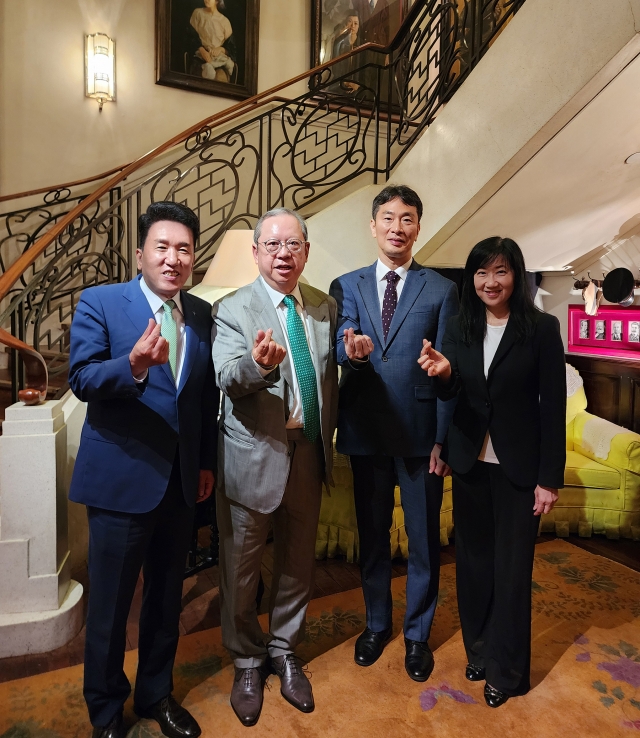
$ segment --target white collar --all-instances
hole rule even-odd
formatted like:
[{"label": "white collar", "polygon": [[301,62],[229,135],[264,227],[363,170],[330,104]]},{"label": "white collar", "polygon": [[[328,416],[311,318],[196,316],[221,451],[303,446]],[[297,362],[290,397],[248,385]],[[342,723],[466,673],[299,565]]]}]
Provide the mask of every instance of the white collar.
[{"label": "white collar", "polygon": [[[286,295],[276,290],[269,285],[260,274],[259,280],[260,279],[268,294],[275,308],[277,308],[282,302],[285,296]],[[299,281],[290,293],[297,301],[301,307],[304,307],[299,285]]]},{"label": "white collar", "polygon": [[385,277],[389,271],[394,271],[402,280],[406,279],[408,271],[412,263],[413,259],[412,257],[411,259],[401,266],[398,267],[394,270],[389,269],[379,258],[376,265],[376,281],[382,281]]},{"label": "white collar", "polygon": [[[147,299],[153,313],[157,313],[162,307],[166,300],[165,300],[154,293],[149,287],[145,281],[143,276],[140,277],[140,288]],[[179,312],[184,315],[182,308],[180,290],[170,299],[173,299]]]}]

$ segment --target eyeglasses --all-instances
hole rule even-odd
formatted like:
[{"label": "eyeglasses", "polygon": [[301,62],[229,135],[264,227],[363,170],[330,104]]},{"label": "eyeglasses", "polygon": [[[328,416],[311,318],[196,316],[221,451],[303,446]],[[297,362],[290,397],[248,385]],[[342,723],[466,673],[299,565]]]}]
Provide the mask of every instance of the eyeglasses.
[{"label": "eyeglasses", "polygon": [[274,255],[278,253],[283,246],[291,253],[294,254],[300,253],[307,242],[292,238],[286,241],[282,241],[275,239],[270,239],[264,242],[257,242],[263,245],[265,249],[270,255]]}]

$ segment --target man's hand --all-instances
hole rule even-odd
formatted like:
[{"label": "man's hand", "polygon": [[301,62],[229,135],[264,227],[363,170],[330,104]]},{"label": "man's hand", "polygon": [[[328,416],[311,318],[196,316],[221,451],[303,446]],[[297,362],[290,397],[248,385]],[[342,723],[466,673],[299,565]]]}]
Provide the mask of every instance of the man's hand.
[{"label": "man's hand", "polygon": [[169,359],[169,344],[166,339],[160,335],[161,325],[156,323],[154,319],[149,319],[148,326],[143,334],[134,346],[129,356],[131,369],[133,377],[138,377],[146,372],[150,367],[167,363]]},{"label": "man's hand", "polygon": [[442,445],[437,443],[434,446],[430,456],[430,460],[429,473],[434,473],[438,476],[447,476],[451,474],[451,469],[440,457]]},{"label": "man's hand", "polygon": [[535,489],[535,503],[533,508],[534,512],[534,516],[538,516],[544,513],[545,514],[549,513],[553,508],[559,497],[557,489],[538,485]]},{"label": "man's hand", "polygon": [[196,503],[202,502],[209,498],[213,490],[215,481],[213,472],[210,470],[201,470],[199,472],[199,479]]},{"label": "man's hand", "polygon": [[448,380],[451,376],[451,365],[444,355],[433,348],[431,343],[427,339],[423,339],[423,347],[417,361],[423,370],[427,372],[429,376],[435,377],[439,377],[444,380]]},{"label": "man's hand", "polygon": [[252,351],[252,355],[257,364],[265,369],[274,367],[282,362],[286,355],[286,349],[280,345],[272,338],[273,330],[269,328],[266,332],[261,330],[258,331]]},{"label": "man's hand", "polygon": [[346,353],[349,360],[362,360],[369,356],[374,351],[374,346],[372,341],[368,336],[356,334],[353,328],[344,329],[344,334],[343,341]]}]

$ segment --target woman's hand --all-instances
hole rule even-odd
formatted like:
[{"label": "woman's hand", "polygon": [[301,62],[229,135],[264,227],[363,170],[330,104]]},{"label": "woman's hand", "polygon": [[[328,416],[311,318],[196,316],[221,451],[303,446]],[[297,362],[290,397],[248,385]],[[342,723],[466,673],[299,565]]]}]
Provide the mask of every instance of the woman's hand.
[{"label": "woman's hand", "polygon": [[198,52],[201,57],[204,61],[208,63],[211,62],[212,58],[209,52],[202,46],[198,49]]},{"label": "woman's hand", "polygon": [[538,485],[535,489],[535,503],[533,508],[535,517],[536,516],[549,513],[553,508],[559,497],[557,489]]},{"label": "woman's hand", "polygon": [[444,380],[448,380],[451,376],[451,367],[450,363],[444,356],[444,355],[433,348],[431,343],[427,339],[423,339],[423,345],[418,362],[423,370],[427,372],[429,376],[435,377],[439,377]]}]

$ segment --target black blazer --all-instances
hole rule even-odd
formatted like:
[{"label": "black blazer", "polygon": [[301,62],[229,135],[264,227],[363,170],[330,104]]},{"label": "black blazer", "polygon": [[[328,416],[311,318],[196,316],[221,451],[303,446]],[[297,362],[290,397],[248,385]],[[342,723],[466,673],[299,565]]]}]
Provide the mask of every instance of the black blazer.
[{"label": "black blazer", "polygon": [[458,316],[449,319],[441,350],[452,365],[452,379],[449,383],[437,382],[438,396],[444,401],[458,395],[458,401],[443,449],[442,456],[455,472],[463,474],[472,468],[480,453],[487,430],[503,471],[512,483],[523,486],[541,485],[556,488],[563,487],[566,452],[566,382],[564,350],[556,317],[539,312],[533,336],[524,342],[517,342],[513,322],[509,320],[485,380],[482,341],[476,341],[467,346],[461,339]]}]

